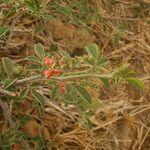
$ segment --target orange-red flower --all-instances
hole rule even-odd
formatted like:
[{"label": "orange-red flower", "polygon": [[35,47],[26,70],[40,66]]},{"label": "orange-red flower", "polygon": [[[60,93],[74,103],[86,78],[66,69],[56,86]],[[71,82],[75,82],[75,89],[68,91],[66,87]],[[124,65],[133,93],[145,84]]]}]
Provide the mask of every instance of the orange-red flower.
[{"label": "orange-red flower", "polygon": [[52,66],[50,65],[54,64],[54,59],[46,57],[45,56],[43,63],[45,66]]},{"label": "orange-red flower", "polygon": [[50,70],[43,71],[45,72],[43,73],[45,77],[45,78],[49,78],[54,75],[56,76],[60,76],[62,73],[62,71],[54,69]]},{"label": "orange-red flower", "polygon": [[65,82],[61,82],[59,86],[60,87],[60,91],[63,95],[65,92]]},{"label": "orange-red flower", "polygon": [[54,70],[45,70],[47,71],[43,71],[45,72],[43,73],[45,77],[45,78],[49,78],[54,74],[53,71]]}]

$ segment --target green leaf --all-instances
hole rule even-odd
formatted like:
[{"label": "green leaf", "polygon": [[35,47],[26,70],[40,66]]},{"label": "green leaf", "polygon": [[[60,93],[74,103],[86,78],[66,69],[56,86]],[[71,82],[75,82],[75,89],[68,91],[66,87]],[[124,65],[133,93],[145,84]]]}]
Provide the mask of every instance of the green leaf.
[{"label": "green leaf", "polygon": [[3,26],[1,27],[0,28],[0,38],[6,34],[9,30],[9,27]]},{"label": "green leaf", "polygon": [[55,44],[51,44],[49,50],[52,52],[58,52],[58,46]]},{"label": "green leaf", "polygon": [[13,0],[3,0],[3,2],[7,4],[11,2]]},{"label": "green leaf", "polygon": [[76,105],[77,110],[81,116],[84,112],[85,112],[90,109],[91,104],[86,100],[82,97],[77,97],[75,107]]},{"label": "green leaf", "polygon": [[20,92],[20,98],[22,98],[22,99],[26,97],[28,95],[29,91],[30,90],[26,88],[24,89]]},{"label": "green leaf", "polygon": [[95,65],[95,60],[92,58],[93,59],[89,58],[90,59],[86,60],[87,63],[93,66]]},{"label": "green leaf", "polygon": [[41,59],[43,59],[45,57],[45,53],[44,46],[40,43],[36,44],[35,43],[34,48],[35,52],[37,56]]},{"label": "green leaf", "polygon": [[93,124],[89,118],[86,118],[86,123],[88,128],[91,129],[92,129],[93,125]]},{"label": "green leaf", "polygon": [[14,80],[8,79],[4,81],[4,88],[6,89],[13,85],[16,81],[17,79]]},{"label": "green leaf", "polygon": [[64,58],[71,59],[71,58],[70,54],[66,51],[62,49],[60,50],[59,51],[59,52]]},{"label": "green leaf", "polygon": [[38,57],[34,56],[30,56],[26,57],[26,60],[31,61],[38,63],[41,63]]},{"label": "green leaf", "polygon": [[12,10],[8,9],[4,9],[2,12],[5,18],[6,16],[6,18],[10,17],[15,14],[17,10],[14,8],[10,9]]},{"label": "green leaf", "polygon": [[51,99],[54,100],[58,98],[59,96],[59,94],[58,87],[54,87],[51,91]]},{"label": "green leaf", "polygon": [[106,57],[102,57],[102,58],[98,60],[98,65],[102,65],[100,66],[106,65],[110,62],[109,61]]},{"label": "green leaf", "polygon": [[142,83],[139,79],[135,78],[127,78],[126,80],[132,85],[139,89],[139,90],[143,92],[144,90],[144,86],[143,81]]},{"label": "green leaf", "polygon": [[65,15],[71,15],[72,11],[72,8],[68,6],[66,7],[62,7],[57,10],[59,11]]},{"label": "green leaf", "polygon": [[98,45],[94,43],[95,44],[90,44],[90,45],[86,47],[86,50],[91,57],[96,60],[98,60],[100,54],[100,50]]},{"label": "green leaf", "polygon": [[116,71],[115,76],[119,76],[124,79],[128,78],[133,77],[135,76],[135,72],[129,68],[127,64],[124,64],[120,66]]},{"label": "green leaf", "polygon": [[42,106],[44,106],[45,100],[44,96],[38,92],[34,91],[32,91],[32,94],[36,101]]},{"label": "green leaf", "polygon": [[119,44],[119,42],[121,38],[121,33],[117,33],[114,35],[113,42],[115,45]]},{"label": "green leaf", "polygon": [[127,22],[123,20],[119,23],[119,28],[121,32],[125,32],[123,31],[127,30]]},{"label": "green leaf", "polygon": [[75,89],[73,85],[71,83],[67,83],[66,86],[66,91],[67,95],[74,94]]},{"label": "green leaf", "polygon": [[100,78],[100,79],[106,87],[109,87],[109,82],[108,78]]},{"label": "green leaf", "polygon": [[32,118],[30,116],[26,115],[19,115],[18,118],[20,125],[23,125],[32,120]]},{"label": "green leaf", "polygon": [[77,86],[74,86],[76,90],[81,98],[89,103],[91,103],[91,98],[87,90],[81,86],[79,85],[75,85]]},{"label": "green leaf", "polygon": [[64,97],[68,102],[75,103],[73,102],[77,103],[76,102],[77,93],[75,87],[70,83],[67,83],[65,87],[66,93],[64,96]]},{"label": "green leaf", "polygon": [[52,15],[44,15],[43,17],[48,21],[52,22],[55,21],[55,17]]},{"label": "green leaf", "polygon": [[41,66],[33,65],[31,65],[27,68],[30,70],[41,71],[42,70]]},{"label": "green leaf", "polygon": [[121,82],[123,79],[123,78],[119,76],[115,76],[115,82],[117,85],[118,86]]},{"label": "green leaf", "polygon": [[24,2],[28,7],[30,10],[31,11],[34,13],[35,13],[39,12],[41,8],[40,7],[40,3],[39,2],[41,1],[37,0],[24,0]]},{"label": "green leaf", "polygon": [[15,64],[13,71],[14,74],[17,75],[21,75],[22,74],[22,70],[23,70],[22,66],[16,65]]},{"label": "green leaf", "polygon": [[127,69],[125,75],[124,73],[124,78],[136,77],[135,76],[136,74],[133,70]]},{"label": "green leaf", "polygon": [[36,89],[40,86],[42,85],[37,81],[38,82],[31,83],[28,88],[31,90],[32,89]]},{"label": "green leaf", "polygon": [[10,58],[6,57],[5,57],[1,59],[3,60],[2,61],[4,69],[8,76],[12,75],[14,67],[14,63],[13,62]]}]

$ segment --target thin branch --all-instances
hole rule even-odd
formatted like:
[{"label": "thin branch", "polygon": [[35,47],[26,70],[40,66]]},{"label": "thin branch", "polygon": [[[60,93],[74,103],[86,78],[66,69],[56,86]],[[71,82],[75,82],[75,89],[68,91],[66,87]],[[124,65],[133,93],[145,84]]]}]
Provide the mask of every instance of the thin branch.
[{"label": "thin branch", "polygon": [[140,150],[141,149],[144,142],[149,133],[150,129],[150,128],[149,128],[144,136],[142,141],[141,142],[139,148],[138,146],[138,150]]},{"label": "thin branch", "polygon": [[71,120],[75,121],[77,118],[74,117],[67,112],[63,109],[59,107],[59,106],[52,102],[45,96],[44,95],[46,104],[52,107],[58,111],[62,113],[66,116],[70,118]]},{"label": "thin branch", "polygon": [[[92,77],[103,78],[111,78],[114,76],[111,74],[102,75],[90,73],[86,73],[84,74],[70,75],[66,76],[52,77],[49,79],[59,80],[61,81],[66,80],[80,78]],[[33,76],[18,80],[14,83],[15,85],[20,84],[31,81],[37,80],[41,79],[39,80],[43,80],[42,75],[41,74]],[[0,88],[0,93],[2,93],[6,95],[8,95],[12,97],[14,97],[17,95],[13,92],[11,92],[4,89]]]},{"label": "thin branch", "polygon": [[4,89],[0,88],[0,93],[11,96],[11,97],[15,97],[17,95],[13,92],[11,92]]},{"label": "thin branch", "polygon": [[57,77],[53,77],[53,79],[64,80],[74,79],[79,78],[93,77],[98,78],[112,78],[113,77],[112,74],[101,75],[97,74],[89,73],[85,73],[87,74],[80,74],[67,76],[63,77],[64,76]]},{"label": "thin branch", "polygon": [[[112,74],[101,75],[97,74],[90,73],[86,74],[88,73],[85,74],[81,73],[83,74],[71,75],[66,76],[62,77],[64,76],[55,77],[51,77],[50,79],[59,80],[66,80],[78,78],[92,77],[107,78],[112,78]],[[38,75],[37,75],[29,77],[22,79],[16,81],[15,84],[20,84],[31,81],[39,79],[43,79],[41,74],[40,74]]]},{"label": "thin branch", "polygon": [[36,75],[34,76],[28,77],[23,79],[17,80],[15,84],[20,84],[31,81],[42,78],[42,75]]}]

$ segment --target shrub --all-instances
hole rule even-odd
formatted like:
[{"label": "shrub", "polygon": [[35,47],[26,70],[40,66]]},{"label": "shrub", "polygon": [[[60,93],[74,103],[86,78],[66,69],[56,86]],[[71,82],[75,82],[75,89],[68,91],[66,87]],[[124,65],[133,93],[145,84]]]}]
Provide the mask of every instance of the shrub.
[{"label": "shrub", "polygon": [[[139,79],[135,77],[134,71],[130,69],[128,64],[124,64],[117,68],[113,71],[108,73],[104,71],[105,66],[110,62],[106,57],[104,57],[99,48],[96,44],[91,44],[86,47],[87,55],[82,57],[78,57],[72,58],[67,52],[62,49],[55,53],[50,53],[45,51],[42,44],[39,43],[34,46],[35,55],[29,56],[24,59],[27,65],[23,66],[20,64],[15,63],[14,61],[7,57],[2,58],[2,62],[0,65],[0,82],[1,86],[0,89],[1,97],[0,103],[3,111],[7,111],[5,106],[11,105],[13,103],[12,109],[14,109],[27,99],[30,98],[41,115],[44,111],[46,103],[60,102],[65,104],[65,106],[70,104],[74,105],[80,116],[80,118],[83,118],[82,122],[84,126],[92,128],[92,125],[89,118],[92,114],[91,106],[93,101],[87,89],[86,88],[88,84],[87,80],[91,80],[91,78],[96,78],[100,80],[105,86],[109,88],[109,83],[113,81],[118,85],[122,82],[126,81],[133,85],[141,91],[145,90],[144,89],[144,85]],[[19,128],[22,124],[22,120],[19,120],[19,123],[13,121],[13,119],[7,114],[5,116],[13,130],[9,132],[0,134],[0,145],[7,146],[26,139],[26,134],[22,134]],[[74,119],[71,115],[67,114],[61,110],[62,114],[63,113],[72,119]],[[23,122],[25,123],[29,119],[25,118]],[[15,135],[17,137],[12,139]],[[8,143],[5,142],[7,139]],[[11,134],[13,136],[8,136]]]}]

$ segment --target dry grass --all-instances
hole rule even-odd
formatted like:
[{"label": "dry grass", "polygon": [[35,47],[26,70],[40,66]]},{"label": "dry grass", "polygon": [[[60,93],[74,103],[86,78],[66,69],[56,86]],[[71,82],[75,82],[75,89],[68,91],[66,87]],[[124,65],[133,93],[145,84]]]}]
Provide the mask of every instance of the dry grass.
[{"label": "dry grass", "polygon": [[[7,24],[11,25],[12,29],[6,40],[0,42],[0,56],[8,56],[17,61],[29,54],[33,53],[33,44],[39,42],[43,43],[48,50],[49,43],[56,44],[60,47],[71,51],[72,56],[77,53],[79,55],[83,53],[83,49],[88,43],[95,42],[100,45],[103,53],[108,56],[111,62],[107,69],[110,70],[123,63],[129,63],[146,85],[146,90],[144,94],[141,94],[133,88],[122,84],[118,89],[113,84],[109,90],[100,85],[99,88],[96,92],[89,89],[92,95],[97,97],[99,105],[95,108],[95,114],[91,119],[94,125],[92,130],[83,129],[78,121],[74,122],[64,116],[59,112],[52,108],[42,117],[38,117],[36,111],[32,108],[30,103],[22,104],[24,110],[21,114],[28,114],[34,118],[34,120],[28,123],[23,129],[33,135],[43,135],[46,140],[58,142],[58,149],[63,150],[144,150],[150,150],[150,58],[150,5],[148,0],[115,0],[117,1],[109,0],[92,0],[93,5],[98,8],[98,13],[101,14],[102,22],[97,23],[93,22],[88,26],[88,30],[93,33],[92,36],[86,30],[81,30],[80,26],[70,23],[64,23],[58,18],[56,22],[47,24],[48,30],[56,26],[56,32],[53,39],[51,38],[49,33],[41,32],[35,32],[35,28],[40,25],[41,25],[39,20],[26,16],[24,10],[20,15],[20,12],[11,18],[4,22]],[[119,26],[121,21],[128,25],[127,30],[120,33]],[[113,43],[115,34],[120,34],[120,40],[117,45]],[[75,113],[71,107],[66,110],[71,113]],[[5,125],[2,120],[0,129],[4,129]],[[34,149],[38,149],[35,144]],[[1,4],[0,8],[4,8]]]}]

